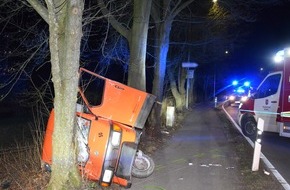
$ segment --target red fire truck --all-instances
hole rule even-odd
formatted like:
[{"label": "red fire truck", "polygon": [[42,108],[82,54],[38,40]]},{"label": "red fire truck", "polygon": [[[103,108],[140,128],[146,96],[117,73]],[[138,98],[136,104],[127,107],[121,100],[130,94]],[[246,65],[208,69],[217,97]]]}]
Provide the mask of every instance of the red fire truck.
[{"label": "red fire truck", "polygon": [[239,117],[239,124],[245,136],[252,137],[256,136],[257,128],[257,122],[258,118],[264,119],[264,131],[274,132],[279,133],[279,136],[290,137],[290,47],[276,53],[276,61],[279,61],[279,66],[277,66],[277,71],[271,73],[266,76],[260,84],[257,89],[246,102],[242,103],[239,108],[238,119]]}]

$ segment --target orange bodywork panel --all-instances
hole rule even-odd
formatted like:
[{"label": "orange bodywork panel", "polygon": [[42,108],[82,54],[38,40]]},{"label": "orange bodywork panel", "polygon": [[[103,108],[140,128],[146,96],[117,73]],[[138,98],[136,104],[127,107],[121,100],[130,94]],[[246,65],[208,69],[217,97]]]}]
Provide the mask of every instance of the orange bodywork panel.
[{"label": "orange bodywork panel", "polygon": [[[114,166],[115,167],[117,166],[117,162],[120,153],[121,145],[125,142],[136,142],[137,135],[134,129],[123,124],[114,122],[105,118],[98,118],[91,114],[81,113],[77,112],[77,116],[87,121],[85,125],[89,127],[88,145],[89,147],[89,158],[84,166],[79,166],[81,173],[89,179],[95,181],[99,181],[103,171],[103,166],[106,160],[106,154],[112,154],[108,150],[112,139],[110,136],[115,125],[118,129],[121,135],[120,141],[120,145],[114,149],[118,150],[116,152],[116,162]],[[45,135],[44,140],[42,156],[43,161],[48,164],[52,164],[52,139],[54,123],[54,110],[52,110],[49,118]],[[114,175],[112,182],[126,187],[129,183],[127,179],[124,179]]]},{"label": "orange bodywork panel", "polygon": [[[97,181],[104,186],[109,186],[112,182],[128,188],[131,184],[131,171],[137,148],[139,141],[139,134],[138,129],[142,129],[147,119],[155,100],[155,96],[103,77],[85,69],[81,68],[80,73],[79,91],[81,96],[80,102],[85,104],[85,106],[81,104],[80,110],[77,109],[76,136],[78,144],[78,158],[79,168],[82,174],[91,180]],[[48,120],[43,147],[42,160],[49,165],[53,163],[52,146],[52,141],[54,126],[54,110],[52,110]],[[100,93],[99,84],[102,90]]]},{"label": "orange bodywork panel", "polygon": [[[111,127],[108,126],[108,120],[101,118],[97,119],[99,120],[93,120],[91,126],[88,143],[90,148],[90,157],[85,166],[83,169],[83,171],[88,178],[88,179],[95,180],[99,180],[99,179],[101,175],[103,164],[105,161],[105,157],[106,155],[109,142],[111,139],[109,138],[111,130]],[[136,140],[136,132],[127,126],[123,125],[121,129],[122,131],[121,144],[124,142],[135,142]],[[112,125],[116,125],[113,123],[109,124]],[[118,156],[119,154],[119,149],[118,151]],[[120,126],[120,124],[117,125]]]},{"label": "orange bodywork panel", "polygon": [[49,117],[48,121],[44,138],[44,140],[42,152],[42,160],[47,163],[50,164],[52,163],[52,136],[54,125],[54,110],[52,110]]},{"label": "orange bodywork panel", "polygon": [[[153,105],[156,97],[150,94],[136,89],[125,85],[121,83],[108,79],[85,69],[81,68],[80,71],[80,75],[87,73],[96,77],[104,80],[104,84],[102,101],[100,105],[96,106],[91,105],[86,96],[83,92],[85,92],[85,89],[82,89],[82,85],[80,85],[80,90],[82,97],[86,103],[89,106],[92,113],[98,116],[104,117],[114,121],[122,123],[132,127],[143,128],[144,124],[147,119]],[[97,88],[94,92],[97,93]]]}]

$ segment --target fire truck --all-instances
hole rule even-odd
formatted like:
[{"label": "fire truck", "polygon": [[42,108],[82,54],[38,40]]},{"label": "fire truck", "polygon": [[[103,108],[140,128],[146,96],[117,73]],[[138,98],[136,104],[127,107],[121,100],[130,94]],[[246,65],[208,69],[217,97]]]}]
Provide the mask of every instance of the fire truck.
[{"label": "fire truck", "polygon": [[275,57],[275,60],[278,64],[275,72],[269,73],[262,81],[255,92],[249,97],[247,101],[243,103],[239,106],[238,115],[238,121],[244,135],[248,137],[255,137],[257,130],[257,124],[258,118],[264,119],[264,131],[279,133],[280,136],[286,137],[290,137],[290,48],[286,48],[278,52]]},{"label": "fire truck", "polygon": [[[142,152],[138,147],[143,128],[156,98],[151,94],[135,89],[118,82],[108,79],[86,69],[80,68],[79,92],[76,113],[76,138],[78,154],[77,155],[78,166],[81,174],[90,180],[98,182],[100,186],[106,187],[114,183],[126,188],[130,188],[132,176],[142,178],[150,176],[153,172],[155,166],[152,158]],[[47,171],[51,171],[51,164],[53,164],[52,144],[52,140],[54,125],[54,111],[52,109],[48,122],[44,139],[42,158],[43,166]]]}]

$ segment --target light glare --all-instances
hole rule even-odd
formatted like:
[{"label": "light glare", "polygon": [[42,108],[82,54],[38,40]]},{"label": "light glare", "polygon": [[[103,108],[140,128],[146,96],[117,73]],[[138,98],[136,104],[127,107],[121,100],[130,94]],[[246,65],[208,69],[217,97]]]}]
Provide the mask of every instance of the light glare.
[{"label": "light glare", "polygon": [[244,86],[249,87],[250,86],[250,82],[249,81],[245,81],[247,82],[244,82]]},{"label": "light glare", "polygon": [[232,82],[232,86],[233,84],[234,86],[238,84],[238,82],[239,81],[235,80]]},{"label": "light glare", "polygon": [[277,52],[273,59],[275,63],[281,63],[284,59],[284,50],[281,50]]}]

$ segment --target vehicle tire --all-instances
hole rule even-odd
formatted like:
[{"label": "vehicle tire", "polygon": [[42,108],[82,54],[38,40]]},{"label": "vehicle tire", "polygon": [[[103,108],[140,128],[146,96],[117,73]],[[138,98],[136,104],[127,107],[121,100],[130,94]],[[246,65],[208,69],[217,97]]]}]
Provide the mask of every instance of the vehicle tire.
[{"label": "vehicle tire", "polygon": [[254,118],[252,117],[247,117],[246,119],[245,117],[245,121],[242,124],[242,131],[244,135],[250,138],[252,138],[256,136],[257,130],[257,124]]},{"label": "vehicle tire", "polygon": [[137,178],[144,178],[148,177],[153,173],[155,166],[155,164],[152,158],[147,155],[146,155],[143,153],[139,154],[138,152],[137,154],[134,161],[132,168],[132,176],[136,177]]}]

